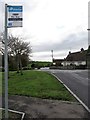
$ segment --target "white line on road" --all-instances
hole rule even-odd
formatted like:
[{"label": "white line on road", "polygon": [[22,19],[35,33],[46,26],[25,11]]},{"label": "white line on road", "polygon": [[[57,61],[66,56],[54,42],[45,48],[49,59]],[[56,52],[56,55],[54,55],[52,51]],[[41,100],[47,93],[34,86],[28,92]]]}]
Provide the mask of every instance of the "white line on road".
[{"label": "white line on road", "polygon": [[69,89],[71,88],[66,87],[68,86],[64,84],[57,76],[52,73],[51,73],[57,80],[61,82],[70,93],[81,103],[86,110],[90,113],[90,109],[88,108],[89,107],[85,105],[82,101],[83,100],[80,100],[78,96]]}]

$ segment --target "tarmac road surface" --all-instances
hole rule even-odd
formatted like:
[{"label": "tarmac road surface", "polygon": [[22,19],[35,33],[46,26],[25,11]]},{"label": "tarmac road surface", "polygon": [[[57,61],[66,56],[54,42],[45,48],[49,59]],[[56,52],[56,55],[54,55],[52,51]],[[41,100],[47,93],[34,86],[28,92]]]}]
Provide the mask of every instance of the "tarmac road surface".
[{"label": "tarmac road surface", "polygon": [[[88,79],[88,70],[45,70],[44,68],[44,71],[48,71],[48,72],[52,73],[62,81],[75,95],[88,107],[90,102],[89,101],[89,92],[90,88],[89,90],[90,86],[90,79]],[[90,110],[90,107],[89,108]]]}]

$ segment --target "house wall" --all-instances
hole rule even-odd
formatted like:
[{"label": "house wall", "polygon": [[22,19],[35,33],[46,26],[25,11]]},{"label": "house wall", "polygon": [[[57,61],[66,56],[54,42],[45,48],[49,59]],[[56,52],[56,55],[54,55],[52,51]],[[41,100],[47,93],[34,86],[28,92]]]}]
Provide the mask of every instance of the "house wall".
[{"label": "house wall", "polygon": [[63,64],[63,66],[71,65],[72,64],[77,66],[82,65],[86,65],[86,61],[65,61],[61,63]]},{"label": "house wall", "polygon": [[55,61],[54,60],[53,65],[59,66],[63,63],[60,61]]}]

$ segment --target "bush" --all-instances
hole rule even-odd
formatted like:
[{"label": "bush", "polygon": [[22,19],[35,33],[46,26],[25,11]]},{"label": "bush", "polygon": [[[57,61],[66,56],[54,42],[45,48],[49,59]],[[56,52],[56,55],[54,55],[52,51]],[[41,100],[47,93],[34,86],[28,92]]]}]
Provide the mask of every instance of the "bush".
[{"label": "bush", "polygon": [[88,67],[85,65],[78,65],[80,66],[75,66],[75,69],[86,69]]},{"label": "bush", "polygon": [[31,70],[31,68],[29,67],[23,67],[23,70]]},{"label": "bush", "polygon": [[0,72],[4,72],[4,68],[2,68],[4,67],[0,68]]}]

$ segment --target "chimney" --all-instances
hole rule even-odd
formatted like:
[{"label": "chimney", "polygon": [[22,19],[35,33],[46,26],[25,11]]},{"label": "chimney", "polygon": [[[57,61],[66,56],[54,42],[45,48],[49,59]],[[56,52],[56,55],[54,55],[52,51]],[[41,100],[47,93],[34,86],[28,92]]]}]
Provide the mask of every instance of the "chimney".
[{"label": "chimney", "polygon": [[81,48],[81,52],[85,51],[83,50],[85,49]]},{"label": "chimney", "polygon": [[69,54],[71,54],[71,51],[69,51]]}]

